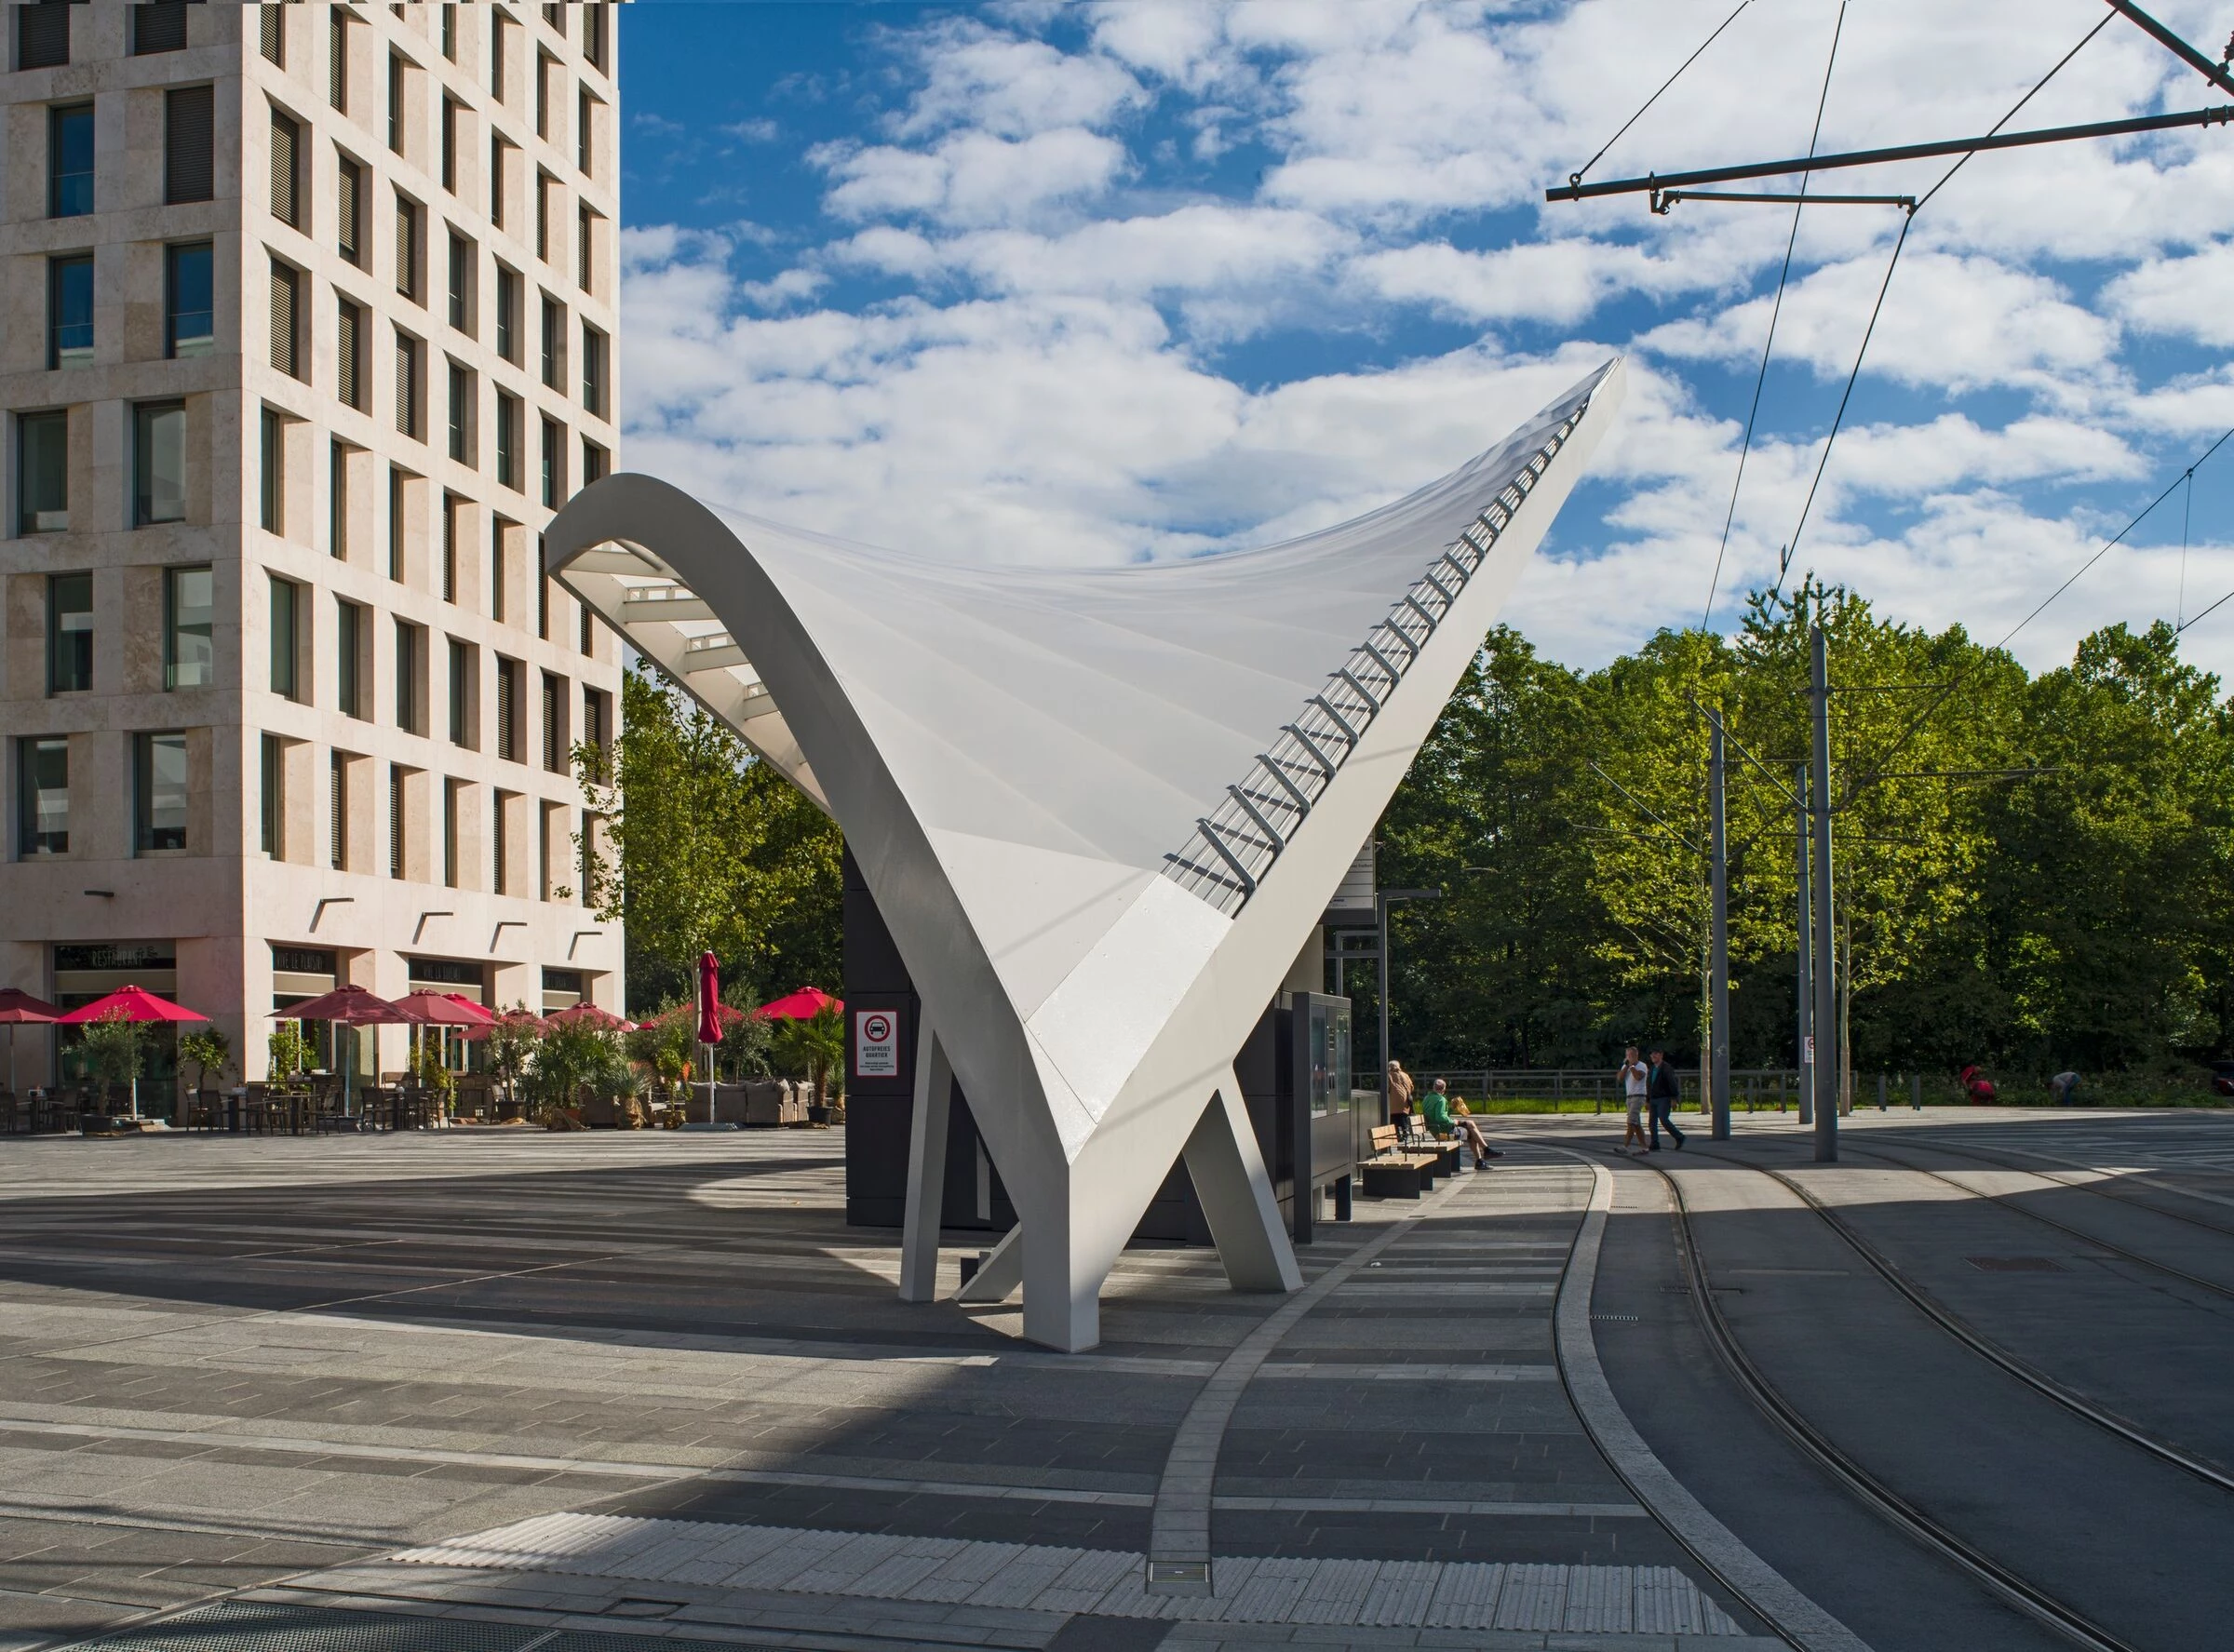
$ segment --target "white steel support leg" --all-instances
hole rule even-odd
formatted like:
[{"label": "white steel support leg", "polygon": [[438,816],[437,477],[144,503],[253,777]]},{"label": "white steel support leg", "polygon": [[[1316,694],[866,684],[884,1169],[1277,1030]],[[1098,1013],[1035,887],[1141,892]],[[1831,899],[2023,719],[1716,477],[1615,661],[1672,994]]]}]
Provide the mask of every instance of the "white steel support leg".
[{"label": "white steel support leg", "polygon": [[956,1301],[967,1304],[988,1304],[1003,1302],[1021,1284],[1023,1276],[1023,1229],[1021,1221],[1004,1234],[979,1267],[974,1277],[956,1293]]},{"label": "white steel support leg", "polygon": [[953,1080],[946,1052],[926,1019],[918,1024],[917,1056],[902,1251],[899,1296],[903,1301],[928,1302],[937,1298],[937,1269],[951,1094]]},{"label": "white steel support leg", "polygon": [[1292,1292],[1301,1287],[1300,1273],[1233,1070],[1230,1067],[1184,1148],[1184,1160],[1231,1288],[1243,1291]]}]

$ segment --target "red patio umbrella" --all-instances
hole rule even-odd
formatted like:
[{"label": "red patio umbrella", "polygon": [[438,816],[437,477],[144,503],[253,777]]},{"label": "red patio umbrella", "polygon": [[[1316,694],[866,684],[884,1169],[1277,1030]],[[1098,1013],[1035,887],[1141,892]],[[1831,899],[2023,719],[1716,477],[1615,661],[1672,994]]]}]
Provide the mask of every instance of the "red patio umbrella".
[{"label": "red patio umbrella", "polygon": [[522,1026],[540,1031],[547,1026],[545,1019],[529,1011],[523,1006],[518,1006],[492,1014],[487,1023],[461,1028],[459,1036],[468,1041],[486,1039],[496,1026]]},{"label": "red patio umbrella", "polygon": [[[129,984],[84,1006],[57,1017],[58,1025],[87,1025],[120,1014],[126,1019],[137,1023],[206,1022],[209,1018]],[[131,1106],[133,1119],[139,1118],[137,1104],[137,1075],[132,1081]]]},{"label": "red patio umbrella", "polygon": [[478,1025],[493,1025],[498,1018],[497,1014],[477,1001],[467,998],[461,994],[452,992],[442,994],[475,1016]]},{"label": "red patio umbrella", "polygon": [[0,988],[0,1024],[8,1027],[8,1090],[12,1095],[15,1089],[13,1062],[15,1026],[30,1024],[50,1024],[59,1020],[63,1011],[16,987]]},{"label": "red patio umbrella", "polygon": [[[349,1026],[411,1024],[415,1018],[400,1005],[378,997],[360,986],[352,984],[338,987],[323,995],[272,1013],[271,1018],[322,1021]],[[353,1114],[354,1047],[345,1045],[350,1057],[343,1062],[344,1094],[344,1114]]]},{"label": "red patio umbrella", "polygon": [[843,1010],[843,1001],[818,988],[803,987],[760,1007],[757,1014],[763,1018],[776,1019],[811,1020],[827,1009]]},{"label": "red patio umbrella", "polygon": [[402,1012],[404,1018],[416,1024],[451,1027],[474,1027],[488,1025],[494,1018],[476,1006],[470,1006],[453,995],[420,987],[411,991],[397,1001],[396,1007]]},{"label": "red patio umbrella", "polygon": [[568,1026],[587,1025],[600,1031],[627,1030],[630,1025],[626,1020],[585,1000],[545,1018],[547,1026]]}]

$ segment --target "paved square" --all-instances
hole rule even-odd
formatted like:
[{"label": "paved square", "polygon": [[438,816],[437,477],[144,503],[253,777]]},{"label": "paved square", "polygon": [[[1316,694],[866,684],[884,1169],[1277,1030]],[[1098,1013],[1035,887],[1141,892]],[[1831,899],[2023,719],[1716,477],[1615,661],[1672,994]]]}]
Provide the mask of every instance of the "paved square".
[{"label": "paved square", "polygon": [[[824,1646],[1198,1647],[1308,1637],[1313,1644],[1666,1646],[1694,1636],[1743,1646],[1755,1626],[1635,1501],[1586,1437],[1557,1377],[1550,1315],[1592,1181],[1574,1161],[1527,1147],[1422,1204],[1369,1204],[1305,1254],[1312,1299],[1266,1346],[1212,1438],[1215,1473],[1166,1472],[1175,1440],[1211,1380],[1283,1302],[1228,1292],[1210,1252],[1129,1252],[1113,1279],[1101,1349],[1070,1357],[1023,1345],[1017,1310],[898,1302],[895,1236],[842,1226],[840,1138],[823,1131],[705,1136],[457,1133],[373,1138],[9,1143],[0,1150],[0,1648],[68,1644],[150,1612],[224,1597],[222,1609],[347,1624],[370,1645],[586,1646],[580,1634]],[[1198,1598],[1146,1593],[1143,1561],[1159,1529],[1180,1533],[1207,1522],[1217,1592]],[[175,1619],[118,1645],[179,1645]]]}]

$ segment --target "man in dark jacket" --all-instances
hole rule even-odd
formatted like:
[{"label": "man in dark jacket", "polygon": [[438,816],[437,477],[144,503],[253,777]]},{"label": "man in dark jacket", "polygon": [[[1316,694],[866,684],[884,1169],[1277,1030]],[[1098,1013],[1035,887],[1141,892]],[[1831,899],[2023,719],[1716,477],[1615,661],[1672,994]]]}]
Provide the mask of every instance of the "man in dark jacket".
[{"label": "man in dark jacket", "polygon": [[1684,1147],[1685,1135],[1674,1124],[1670,1111],[1681,1095],[1680,1081],[1667,1058],[1663,1049],[1654,1048],[1649,1053],[1650,1069],[1648,1084],[1649,1128],[1649,1150],[1661,1150],[1660,1131],[1664,1124],[1678,1151]]}]

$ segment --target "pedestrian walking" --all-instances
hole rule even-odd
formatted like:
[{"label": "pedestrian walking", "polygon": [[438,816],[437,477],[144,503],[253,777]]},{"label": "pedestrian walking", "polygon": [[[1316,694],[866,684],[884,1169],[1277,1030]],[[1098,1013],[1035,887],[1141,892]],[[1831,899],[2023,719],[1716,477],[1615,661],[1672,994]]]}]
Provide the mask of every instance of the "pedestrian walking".
[{"label": "pedestrian walking", "polygon": [[1644,1123],[1649,1071],[1636,1046],[1632,1044],[1625,1047],[1624,1057],[1617,1075],[1623,1087],[1626,1104],[1626,1124],[1622,1150],[1643,1151],[1648,1148]]},{"label": "pedestrian walking", "polygon": [[1409,1114],[1413,1109],[1415,1084],[1411,1076],[1405,1072],[1398,1061],[1393,1059],[1387,1063],[1388,1071],[1387,1087],[1389,1112],[1392,1120],[1399,1115]]},{"label": "pedestrian walking", "polygon": [[1681,1094],[1680,1081],[1662,1048],[1654,1048],[1650,1053],[1650,1068],[1648,1083],[1649,1118],[1650,1129],[1649,1150],[1661,1150],[1660,1131],[1664,1124],[1677,1151],[1683,1148],[1686,1136],[1673,1122],[1671,1111]]}]

